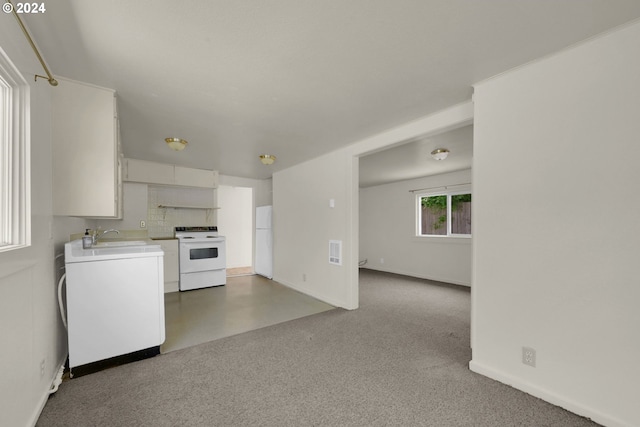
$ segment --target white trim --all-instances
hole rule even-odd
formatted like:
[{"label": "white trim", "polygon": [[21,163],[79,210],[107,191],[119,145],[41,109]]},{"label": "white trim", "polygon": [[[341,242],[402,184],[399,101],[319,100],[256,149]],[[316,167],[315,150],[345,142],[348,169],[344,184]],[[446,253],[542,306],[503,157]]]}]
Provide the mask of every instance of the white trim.
[{"label": "white trim", "polygon": [[[36,426],[38,420],[41,415],[44,408],[50,396],[50,390],[52,390],[58,374],[58,370],[54,371],[54,376],[51,380],[51,384],[50,388],[45,391],[40,398],[37,405],[32,413],[29,421],[27,425],[34,427]],[[61,367],[65,366],[68,353],[66,353],[60,362],[56,365]]]},{"label": "white trim", "polygon": [[3,131],[0,135],[0,150],[2,151],[3,163],[0,167],[1,178],[0,182],[3,198],[0,202],[0,215],[3,219],[0,229],[0,252],[2,252],[29,246],[31,242],[31,234],[30,167],[30,106],[29,85],[4,51],[0,47],[0,78],[3,84],[3,100],[6,105],[1,109],[7,114],[0,118],[3,124]]},{"label": "white trim", "polygon": [[[457,238],[468,239],[472,238],[472,234],[467,234],[453,233],[451,229],[451,223],[452,213],[451,209],[452,205],[451,201],[451,197],[455,195],[468,194],[472,194],[471,187],[470,185],[465,185],[461,187],[463,188],[452,191],[443,190],[435,191],[437,190],[415,193],[415,207],[416,211],[415,224],[415,238],[441,238],[446,239]],[[447,211],[446,216],[446,234],[421,234],[422,218],[422,198],[435,197],[436,196],[446,196],[447,201],[446,206]]]},{"label": "white trim", "polygon": [[444,244],[467,245],[471,245],[473,237],[472,235],[463,235],[441,236],[434,235],[430,236],[416,235],[411,236],[411,241],[423,244],[434,244],[439,245]]},{"label": "white trim", "polygon": [[348,202],[352,204],[347,221],[347,225],[350,231],[351,242],[347,246],[349,257],[347,261],[348,270],[347,283],[348,301],[343,308],[356,310],[359,306],[359,279],[357,262],[359,254],[359,157],[400,145],[415,138],[432,136],[465,126],[473,123],[474,117],[474,105],[472,99],[463,102],[421,118],[358,141],[346,147],[346,155],[352,157],[350,176],[351,176],[351,196]]},{"label": "white trim", "polygon": [[273,280],[276,282],[296,291],[306,295],[333,306],[350,310],[357,308],[358,307],[351,307],[349,301],[333,298],[315,291],[315,289],[299,286],[296,284],[288,281],[282,280],[278,277],[274,277]]},{"label": "white trim", "polygon": [[[428,196],[449,194],[451,195],[466,194],[470,194],[472,189],[471,184],[454,184],[446,186],[436,187],[430,190],[421,191],[419,190],[414,190],[410,191],[418,195]],[[454,189],[449,190],[449,187],[457,187]]]},{"label": "white trim", "polygon": [[426,275],[422,273],[418,273],[411,271],[400,269],[382,269],[374,266],[366,265],[362,269],[381,272],[401,275],[415,278],[444,283],[471,288],[471,283],[450,278],[441,276]]},{"label": "white trim", "polygon": [[348,237],[351,244],[347,245],[346,249],[347,263],[347,281],[348,285],[347,294],[347,300],[344,308],[350,310],[359,308],[359,270],[357,261],[359,258],[359,157],[353,155],[351,158],[350,169],[347,175],[350,179],[350,197],[347,198],[348,216],[347,220],[350,225],[350,228]]},{"label": "white trim", "polygon": [[589,418],[599,424],[614,427],[633,427],[632,425],[610,415],[605,414],[551,391],[521,380],[520,378],[507,374],[504,372],[490,367],[474,360],[469,361],[469,369],[472,371],[517,389],[574,413]]}]

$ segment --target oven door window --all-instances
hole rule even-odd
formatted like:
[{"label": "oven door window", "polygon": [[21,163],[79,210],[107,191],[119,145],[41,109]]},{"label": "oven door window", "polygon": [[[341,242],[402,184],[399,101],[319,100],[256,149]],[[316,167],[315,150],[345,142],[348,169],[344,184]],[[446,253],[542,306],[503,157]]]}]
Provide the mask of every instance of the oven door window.
[{"label": "oven door window", "polygon": [[181,242],[179,249],[179,257],[180,274],[221,269],[226,269],[226,253],[224,241],[216,242],[188,242],[190,243]]},{"label": "oven door window", "polygon": [[190,259],[193,260],[207,259],[218,258],[218,250],[217,246],[212,248],[202,248],[190,249],[189,252]]}]

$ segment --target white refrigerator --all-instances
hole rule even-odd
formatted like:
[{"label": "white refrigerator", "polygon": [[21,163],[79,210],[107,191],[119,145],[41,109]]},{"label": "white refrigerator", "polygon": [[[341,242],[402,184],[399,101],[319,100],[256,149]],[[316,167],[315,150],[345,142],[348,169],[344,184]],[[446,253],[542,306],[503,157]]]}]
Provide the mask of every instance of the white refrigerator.
[{"label": "white refrigerator", "polygon": [[256,223],[255,254],[255,272],[270,279],[273,279],[273,266],[272,211],[272,206],[262,206],[256,208]]}]

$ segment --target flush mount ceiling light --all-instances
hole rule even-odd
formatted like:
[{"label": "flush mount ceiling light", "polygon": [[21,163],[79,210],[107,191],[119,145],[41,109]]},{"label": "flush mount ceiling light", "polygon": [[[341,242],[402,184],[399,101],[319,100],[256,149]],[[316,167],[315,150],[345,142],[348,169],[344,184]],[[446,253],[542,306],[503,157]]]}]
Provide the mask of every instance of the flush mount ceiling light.
[{"label": "flush mount ceiling light", "polygon": [[165,138],[165,140],[168,145],[172,150],[177,151],[182,151],[186,146],[188,142],[187,141],[180,138]]},{"label": "flush mount ceiling light", "polygon": [[258,157],[260,157],[260,161],[265,165],[270,165],[274,163],[276,159],[277,158],[273,155],[267,154],[263,154]]},{"label": "flush mount ceiling light", "polygon": [[432,157],[436,160],[442,160],[446,159],[449,153],[449,150],[445,148],[440,148],[433,150],[431,153]]}]

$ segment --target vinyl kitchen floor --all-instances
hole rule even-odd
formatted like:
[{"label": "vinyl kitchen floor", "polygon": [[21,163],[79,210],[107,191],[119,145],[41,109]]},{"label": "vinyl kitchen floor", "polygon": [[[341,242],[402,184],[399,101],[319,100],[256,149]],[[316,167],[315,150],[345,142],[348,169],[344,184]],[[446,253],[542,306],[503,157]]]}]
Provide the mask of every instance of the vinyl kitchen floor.
[{"label": "vinyl kitchen floor", "polygon": [[258,275],[227,277],[227,284],[223,286],[165,294],[165,311],[166,339],[160,351],[165,353],[233,335],[333,309],[334,307]]}]

